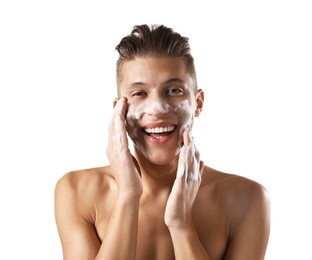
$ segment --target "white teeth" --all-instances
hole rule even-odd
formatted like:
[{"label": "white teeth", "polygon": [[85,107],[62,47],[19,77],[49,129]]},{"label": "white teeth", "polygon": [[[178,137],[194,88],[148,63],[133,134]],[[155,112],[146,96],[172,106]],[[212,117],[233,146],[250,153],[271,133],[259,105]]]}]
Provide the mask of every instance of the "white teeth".
[{"label": "white teeth", "polygon": [[149,128],[145,128],[144,130],[145,132],[150,134],[151,133],[161,133],[172,132],[174,130],[174,126],[169,126],[171,127],[163,127]]}]

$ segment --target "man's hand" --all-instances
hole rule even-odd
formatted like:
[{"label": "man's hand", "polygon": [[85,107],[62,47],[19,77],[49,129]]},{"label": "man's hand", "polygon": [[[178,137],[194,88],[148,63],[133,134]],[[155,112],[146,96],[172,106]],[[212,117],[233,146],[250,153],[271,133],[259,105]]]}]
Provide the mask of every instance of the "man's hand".
[{"label": "man's hand", "polygon": [[204,163],[200,160],[199,153],[195,146],[189,130],[185,129],[183,133],[183,145],[181,149],[179,157],[177,175],[170,195],[168,199],[166,208],[165,213],[165,222],[169,229],[174,228],[181,229],[192,227],[192,207],[198,192],[200,186],[201,180],[201,176],[203,169]]},{"label": "man's hand", "polygon": [[138,164],[135,159],[131,154],[128,146],[128,142],[125,123],[125,116],[126,112],[127,102],[126,98],[123,97],[118,100],[114,109],[109,128],[109,134],[107,151],[107,155],[118,186],[118,196],[140,196],[143,190],[139,171]]},{"label": "man's hand", "polygon": [[183,133],[183,145],[180,152],[178,164],[177,175],[170,195],[167,202],[165,213],[165,222],[170,232],[173,244],[175,256],[177,260],[191,259],[210,260],[204,248],[199,239],[192,220],[192,208],[198,192],[201,182],[201,177],[204,167],[204,163],[200,160],[199,153],[195,146],[189,130],[185,129]]}]

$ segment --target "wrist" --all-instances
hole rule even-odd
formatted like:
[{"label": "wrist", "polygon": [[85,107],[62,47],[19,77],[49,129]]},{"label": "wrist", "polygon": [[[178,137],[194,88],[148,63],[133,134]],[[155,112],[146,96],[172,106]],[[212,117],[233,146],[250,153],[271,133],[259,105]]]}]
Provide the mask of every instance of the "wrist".
[{"label": "wrist", "polygon": [[170,232],[188,232],[193,230],[194,228],[193,224],[190,220],[189,222],[178,222],[167,224],[167,226]]},{"label": "wrist", "polygon": [[171,237],[175,239],[187,238],[195,236],[194,235],[194,231],[196,234],[195,227],[191,224],[187,224],[183,225],[175,226],[168,227]]},{"label": "wrist", "polygon": [[139,202],[141,197],[142,193],[137,191],[124,191],[120,192],[119,190],[117,198],[117,202],[124,203]]},{"label": "wrist", "polygon": [[143,192],[143,188],[141,184],[132,185],[126,184],[117,184],[118,192],[118,198],[129,199],[135,199],[140,198]]},{"label": "wrist", "polygon": [[187,230],[193,228],[193,223],[192,212],[187,212],[189,213],[184,212],[183,214],[177,214],[170,212],[166,212],[165,217],[165,223],[167,226],[169,230]]}]

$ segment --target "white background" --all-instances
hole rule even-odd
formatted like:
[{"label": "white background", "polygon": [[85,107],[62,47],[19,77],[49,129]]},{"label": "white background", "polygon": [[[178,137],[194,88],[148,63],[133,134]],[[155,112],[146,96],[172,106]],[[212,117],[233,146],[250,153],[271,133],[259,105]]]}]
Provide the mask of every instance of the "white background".
[{"label": "white background", "polygon": [[114,49],[122,37],[129,33],[135,24],[164,24],[189,37],[197,69],[199,85],[206,93],[205,110],[195,123],[194,136],[206,164],[223,171],[239,174],[262,183],[269,190],[272,206],[272,228],[266,259],[312,259],[311,244],[312,221],[311,205],[312,191],[310,183],[312,171],[311,111],[312,33],[312,10],[307,1],[201,1],[206,4],[197,4],[193,1],[53,1],[25,1],[1,0],[0,5],[0,132],[0,230],[1,242],[0,259],[62,259],[60,244],[54,220],[53,200],[55,183],[67,171],[100,166],[108,163],[105,154],[108,122],[112,108],[112,101],[116,94],[115,81],[115,63],[117,55]]}]

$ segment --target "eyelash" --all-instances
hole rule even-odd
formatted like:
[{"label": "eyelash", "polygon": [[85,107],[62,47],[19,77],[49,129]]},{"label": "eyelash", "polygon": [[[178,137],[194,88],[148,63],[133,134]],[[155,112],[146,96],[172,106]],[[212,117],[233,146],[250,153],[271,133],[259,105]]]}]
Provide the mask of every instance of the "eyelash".
[{"label": "eyelash", "polygon": [[[176,95],[176,94],[180,95],[184,95],[182,94],[184,93],[182,89],[178,88],[172,88],[167,91],[168,94],[172,94]],[[176,92],[177,91],[179,92]]]},{"label": "eyelash", "polygon": [[[182,89],[178,88],[171,88],[165,91],[166,95],[175,96],[180,96],[184,94],[184,91]],[[146,92],[142,91],[137,91],[133,93],[132,92],[131,97],[139,97],[146,96],[147,94]]]},{"label": "eyelash", "polygon": [[142,91],[137,91],[135,92],[130,96],[135,97],[140,97],[144,95],[146,95],[146,93]]}]

